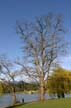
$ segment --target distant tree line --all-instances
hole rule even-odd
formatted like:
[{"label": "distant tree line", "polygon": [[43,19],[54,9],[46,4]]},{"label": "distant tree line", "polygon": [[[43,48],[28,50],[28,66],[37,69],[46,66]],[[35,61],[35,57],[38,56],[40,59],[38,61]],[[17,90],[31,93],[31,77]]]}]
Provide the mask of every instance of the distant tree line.
[{"label": "distant tree line", "polygon": [[[17,81],[19,82],[15,82],[14,86],[15,84],[15,92],[19,92],[30,91],[34,91],[38,90],[39,86],[39,84],[33,83],[27,83],[23,81]],[[0,85],[0,91],[3,93],[12,93],[11,85],[12,86],[13,86],[13,82],[8,82],[8,84],[4,83],[5,82],[0,82],[1,87]]]}]

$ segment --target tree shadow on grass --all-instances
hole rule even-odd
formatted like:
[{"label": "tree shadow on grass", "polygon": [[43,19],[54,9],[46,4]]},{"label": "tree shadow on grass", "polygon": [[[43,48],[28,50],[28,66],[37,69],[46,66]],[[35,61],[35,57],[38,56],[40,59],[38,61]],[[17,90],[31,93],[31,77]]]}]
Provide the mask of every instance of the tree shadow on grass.
[{"label": "tree shadow on grass", "polygon": [[16,108],[20,106],[22,106],[28,103],[21,103],[14,105],[13,105],[5,108]]}]

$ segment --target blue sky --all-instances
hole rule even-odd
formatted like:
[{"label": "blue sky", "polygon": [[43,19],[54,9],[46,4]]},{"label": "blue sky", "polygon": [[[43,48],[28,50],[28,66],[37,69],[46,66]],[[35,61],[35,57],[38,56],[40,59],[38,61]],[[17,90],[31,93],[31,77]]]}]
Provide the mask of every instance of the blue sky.
[{"label": "blue sky", "polygon": [[[71,0],[0,0],[0,54],[7,53],[9,57],[14,58],[17,56],[22,56],[22,53],[20,47],[21,49],[21,42],[19,37],[17,36],[16,31],[16,21],[18,20],[22,21],[21,20],[25,19],[29,20],[33,20],[36,16],[47,15],[49,11],[50,12],[56,13],[58,14],[62,14],[64,18],[64,23],[67,29],[68,27],[69,31],[66,35],[67,36],[65,36],[67,40],[71,43],[71,35],[70,37],[71,31]],[[69,50],[68,48],[69,54],[67,54],[67,56],[62,58],[62,66],[68,69],[71,69],[71,45],[69,45]]]}]

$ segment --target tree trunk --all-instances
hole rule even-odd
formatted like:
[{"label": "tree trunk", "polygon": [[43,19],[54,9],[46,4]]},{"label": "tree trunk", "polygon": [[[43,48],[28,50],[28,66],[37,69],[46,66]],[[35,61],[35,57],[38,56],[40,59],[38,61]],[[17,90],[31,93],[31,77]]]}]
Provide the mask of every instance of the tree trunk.
[{"label": "tree trunk", "polygon": [[65,95],[63,91],[62,92],[61,94],[62,98],[65,98]]},{"label": "tree trunk", "polygon": [[61,98],[61,97],[60,93],[57,93],[57,97],[60,98]]},{"label": "tree trunk", "polygon": [[43,81],[41,81],[40,86],[40,99],[41,101],[45,100],[45,86]]},{"label": "tree trunk", "polygon": [[13,104],[16,104],[16,96],[14,92],[13,95]]},{"label": "tree trunk", "polygon": [[65,98],[65,95],[63,91],[59,93],[57,93],[57,97],[60,98]]},{"label": "tree trunk", "polygon": [[15,87],[12,87],[12,92],[13,100],[13,104],[16,104],[16,98],[15,91]]}]

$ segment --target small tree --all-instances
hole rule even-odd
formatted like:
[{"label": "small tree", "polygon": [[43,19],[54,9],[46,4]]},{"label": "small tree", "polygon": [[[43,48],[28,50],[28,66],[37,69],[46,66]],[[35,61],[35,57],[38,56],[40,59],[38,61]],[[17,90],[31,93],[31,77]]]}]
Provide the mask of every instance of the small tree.
[{"label": "small tree", "polygon": [[22,69],[22,71],[26,72],[27,74],[28,75],[33,77],[34,76],[36,80],[37,78],[40,84],[40,99],[43,100],[44,100],[45,88],[45,80],[47,80],[49,75],[50,69],[53,65],[53,64],[56,60],[59,55],[64,51],[65,47],[64,48],[65,44],[63,36],[64,30],[62,19],[60,15],[55,16],[52,14],[48,14],[47,16],[36,18],[36,21],[35,22],[31,22],[17,23],[17,32],[20,36],[22,40],[23,44],[23,47],[22,48],[24,53],[23,57],[25,62],[21,63]]},{"label": "small tree", "polygon": [[[15,88],[15,80],[18,75],[19,75],[19,71],[12,71],[13,63],[9,60],[8,59],[5,55],[2,55],[0,58],[0,65],[2,68],[2,70],[0,74],[1,75],[0,78],[4,83],[10,87],[13,97],[13,104],[17,103],[16,102],[16,98],[15,91],[16,93]],[[1,77],[2,76],[4,77]]]},{"label": "small tree", "polygon": [[49,78],[48,83],[47,87],[48,85],[48,93],[51,94],[57,94],[58,99],[59,98],[63,97],[64,99],[65,95],[66,94],[70,93],[71,89],[70,90],[71,84],[71,82],[70,71],[64,69],[60,67],[58,67],[58,68],[54,70],[54,71]]}]

